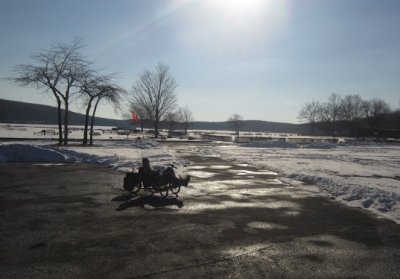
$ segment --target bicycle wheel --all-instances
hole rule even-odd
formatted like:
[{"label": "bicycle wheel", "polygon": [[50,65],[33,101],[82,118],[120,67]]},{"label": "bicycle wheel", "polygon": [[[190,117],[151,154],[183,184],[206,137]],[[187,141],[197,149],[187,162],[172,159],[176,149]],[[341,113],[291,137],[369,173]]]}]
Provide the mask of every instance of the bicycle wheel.
[{"label": "bicycle wheel", "polygon": [[169,190],[167,185],[160,185],[158,190],[161,196],[163,197],[167,197],[169,193]]},{"label": "bicycle wheel", "polygon": [[131,191],[132,193],[137,194],[140,190],[142,188],[142,184],[143,183],[139,182],[135,185],[134,185],[133,189]]},{"label": "bicycle wheel", "polygon": [[171,192],[172,193],[176,195],[177,198],[179,191],[180,193],[181,186],[179,185],[180,186],[175,186],[171,183],[169,183],[168,187],[170,188]]}]

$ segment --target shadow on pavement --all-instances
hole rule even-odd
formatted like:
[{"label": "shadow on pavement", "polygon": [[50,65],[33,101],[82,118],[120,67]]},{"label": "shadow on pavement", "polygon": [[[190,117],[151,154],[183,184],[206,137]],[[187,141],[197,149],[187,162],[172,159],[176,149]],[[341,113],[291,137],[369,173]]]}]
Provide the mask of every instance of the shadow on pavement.
[{"label": "shadow on pavement", "polygon": [[119,196],[118,196],[112,199],[114,201],[123,201],[123,199],[129,199],[125,202],[119,205],[119,207],[115,210],[117,211],[121,211],[131,207],[140,207],[144,209],[145,205],[149,205],[155,208],[160,208],[168,206],[175,205],[179,208],[183,208],[183,202],[179,200],[176,198],[168,198],[152,196],[140,197],[138,197],[134,199],[130,199],[133,195],[131,194],[127,194]]}]

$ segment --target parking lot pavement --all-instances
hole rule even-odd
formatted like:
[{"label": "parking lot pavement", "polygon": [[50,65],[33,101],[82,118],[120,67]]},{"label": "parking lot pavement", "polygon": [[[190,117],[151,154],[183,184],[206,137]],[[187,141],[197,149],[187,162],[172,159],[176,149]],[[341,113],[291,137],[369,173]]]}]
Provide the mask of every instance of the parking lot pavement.
[{"label": "parking lot pavement", "polygon": [[122,191],[123,174],[101,166],[73,164],[0,164],[0,212],[2,227],[0,233],[1,244],[0,259],[1,278],[175,278],[179,276],[183,278],[266,278],[270,277],[305,278],[349,277],[396,278],[400,272],[400,226],[388,220],[378,219],[369,213],[342,205],[333,200],[281,183],[277,175],[245,166],[234,165],[217,157],[207,157],[194,153],[180,153],[191,163],[187,170],[193,179],[187,188],[182,188],[178,198],[163,199],[149,196],[142,192],[136,197]]}]

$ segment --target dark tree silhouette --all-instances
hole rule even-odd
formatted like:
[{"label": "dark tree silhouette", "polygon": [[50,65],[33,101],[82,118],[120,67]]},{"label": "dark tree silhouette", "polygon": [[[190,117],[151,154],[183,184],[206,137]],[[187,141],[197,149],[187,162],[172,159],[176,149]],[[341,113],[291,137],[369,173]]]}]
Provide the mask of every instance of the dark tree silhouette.
[{"label": "dark tree silhouette", "polygon": [[191,124],[192,121],[193,123],[193,117],[192,113],[188,107],[182,107],[178,109],[179,120],[183,125],[184,131],[186,136],[188,134],[188,130]]},{"label": "dark tree silhouette", "polygon": [[339,119],[340,113],[340,103],[341,99],[340,95],[336,93],[332,93],[329,98],[327,102],[322,105],[321,114],[321,118],[320,116],[321,121],[323,121],[327,127],[327,129],[332,136],[334,137],[336,136],[337,128],[337,123]]},{"label": "dark tree silhouette", "polygon": [[153,123],[155,130],[155,137],[158,138],[159,134],[159,124],[166,114],[175,109],[177,99],[175,93],[175,89],[177,88],[177,84],[174,78],[170,72],[169,67],[166,65],[159,63],[156,67],[154,71],[146,70],[142,73],[132,88],[132,101],[135,105],[140,107],[145,110],[147,116]]},{"label": "dark tree silhouette", "polygon": [[[382,99],[376,98],[369,100],[364,100],[358,95],[346,95],[343,99],[340,95],[333,93],[330,97],[328,102],[320,104],[318,101],[313,101],[304,105],[299,113],[299,120],[303,120],[313,123],[314,121],[320,125],[326,125],[327,131],[335,137],[338,131],[341,135],[364,136],[378,136],[382,137],[387,136],[398,137],[398,119],[399,112],[392,111],[388,103]],[[315,111],[320,111],[320,116],[315,117]]]},{"label": "dark tree silhouette", "polygon": [[301,107],[298,118],[300,121],[304,121],[310,124],[311,131],[311,135],[314,135],[315,126],[317,122],[321,120],[321,112],[323,108],[321,103],[318,101],[314,100],[308,103],[307,103]]},{"label": "dark tree silhouette", "polygon": [[363,110],[363,117],[365,117],[368,123],[369,134],[373,134],[374,130],[381,132],[385,127],[388,121],[388,117],[391,111],[389,104],[385,101],[381,99],[375,98],[368,101],[364,101],[362,108]]},{"label": "dark tree silhouette", "polygon": [[[57,44],[51,47],[50,50],[41,52],[32,56],[33,63],[17,65],[15,70],[18,76],[12,79],[19,85],[26,86],[33,85],[39,88],[43,88],[52,93],[57,102],[58,116],[59,144],[67,145],[68,141],[68,122],[69,104],[71,97],[75,92],[77,83],[87,71],[88,62],[84,58],[79,51],[82,47],[81,40],[75,40],[71,43],[67,44]],[[63,103],[64,107],[64,137],[63,139],[61,107]]]},{"label": "dark tree silhouette", "polygon": [[99,75],[93,72],[88,72],[85,77],[81,79],[80,84],[80,92],[86,99],[85,105],[86,105],[85,117],[84,130],[83,141],[83,145],[86,145],[88,142],[88,132],[89,120],[92,107],[94,102],[95,104],[94,108],[92,112],[91,122],[90,137],[90,144],[92,144],[93,132],[93,123],[97,106],[100,100],[104,98],[112,104],[117,107],[119,106],[124,90],[118,86],[113,82],[114,75]]},{"label": "dark tree silhouette", "polygon": [[341,99],[340,106],[340,119],[345,121],[347,124],[349,132],[352,135],[357,135],[358,131],[358,122],[363,116],[363,108],[364,102],[359,95],[346,95],[345,97]]},{"label": "dark tree silhouette", "polygon": [[166,115],[165,119],[169,124],[169,133],[168,131],[169,136],[172,136],[174,129],[175,124],[179,121],[179,115],[175,112],[170,112]]},{"label": "dark tree silhouette", "polygon": [[240,130],[243,125],[243,117],[241,115],[237,114],[233,114],[228,120],[228,122],[231,128],[235,131],[236,135],[237,136],[239,137]]},{"label": "dark tree silhouette", "polygon": [[144,125],[149,121],[150,116],[146,113],[146,109],[139,104],[134,101],[135,100],[130,100],[129,103],[129,109],[131,113],[134,113],[138,115],[141,129],[141,133],[143,133],[144,129]]},{"label": "dark tree silhouette", "polygon": [[101,83],[97,85],[97,90],[98,94],[94,99],[94,105],[91,117],[90,130],[90,145],[94,144],[93,143],[93,130],[96,112],[99,104],[102,101],[106,102],[114,106],[115,110],[120,110],[120,106],[126,94],[125,90],[117,85],[109,81],[110,82]]}]

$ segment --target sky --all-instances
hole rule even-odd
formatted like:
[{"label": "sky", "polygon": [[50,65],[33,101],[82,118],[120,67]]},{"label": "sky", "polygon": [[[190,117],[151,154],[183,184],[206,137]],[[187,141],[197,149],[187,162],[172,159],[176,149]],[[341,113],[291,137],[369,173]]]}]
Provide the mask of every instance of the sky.
[{"label": "sky", "polygon": [[[129,91],[144,69],[153,69],[160,62],[168,65],[178,84],[176,91],[179,106],[188,106],[196,121],[224,121],[234,114],[241,114],[245,120],[259,120],[298,123],[298,112],[303,104],[313,100],[326,101],[333,91],[341,95],[358,94],[364,99],[383,98],[396,110],[400,105],[400,1],[396,0],[120,0],[116,1],[100,0],[0,0],[0,78],[13,77],[16,64],[32,63],[31,55],[49,48],[56,43],[70,43],[76,38],[83,39],[85,46],[82,51],[97,69],[101,69],[105,73],[118,73],[118,84]],[[20,87],[7,80],[0,79],[0,98],[55,106],[54,97],[45,93],[43,89]],[[116,112],[111,106],[101,105],[97,116],[120,118],[125,111]],[[73,102],[73,111],[84,112],[83,106],[77,101]]]}]

